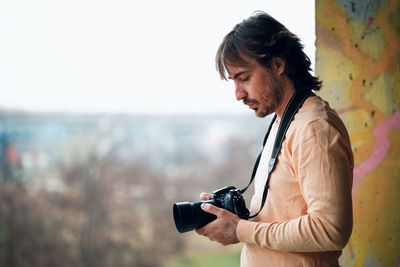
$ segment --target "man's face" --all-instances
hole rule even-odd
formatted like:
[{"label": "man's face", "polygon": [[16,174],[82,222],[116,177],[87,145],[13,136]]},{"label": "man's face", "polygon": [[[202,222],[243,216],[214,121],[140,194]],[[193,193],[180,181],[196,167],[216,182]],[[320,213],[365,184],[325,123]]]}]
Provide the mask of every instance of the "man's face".
[{"label": "man's face", "polygon": [[237,101],[243,100],[243,103],[249,106],[249,108],[253,109],[258,117],[264,117],[274,112],[281,103],[283,96],[283,87],[277,73],[272,69],[266,68],[255,62],[254,62],[246,66],[238,66],[228,65],[226,66],[229,74],[229,78],[233,80],[235,84],[235,92]]}]

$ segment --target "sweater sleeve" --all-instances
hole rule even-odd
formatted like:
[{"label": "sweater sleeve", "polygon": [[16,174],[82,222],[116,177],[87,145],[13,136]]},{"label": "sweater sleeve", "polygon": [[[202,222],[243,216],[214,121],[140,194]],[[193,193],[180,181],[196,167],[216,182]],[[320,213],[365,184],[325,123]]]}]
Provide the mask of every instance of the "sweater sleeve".
[{"label": "sweater sleeve", "polygon": [[301,252],[311,252],[341,250],[346,245],[352,230],[352,200],[351,195],[353,160],[351,149],[347,134],[343,126],[344,132],[337,129],[324,120],[317,120],[310,123],[301,134],[301,138],[293,144],[293,160],[301,194],[307,206],[307,212],[303,216],[282,222],[256,222],[241,220],[238,225],[237,230],[238,239],[242,242],[282,251]]}]

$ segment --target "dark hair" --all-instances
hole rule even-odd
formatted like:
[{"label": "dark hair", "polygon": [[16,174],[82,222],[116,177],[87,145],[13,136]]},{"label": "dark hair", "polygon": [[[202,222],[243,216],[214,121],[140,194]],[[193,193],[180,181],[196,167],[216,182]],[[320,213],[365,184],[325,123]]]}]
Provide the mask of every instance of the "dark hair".
[{"label": "dark hair", "polygon": [[285,73],[292,81],[296,90],[319,90],[323,84],[318,78],[311,75],[310,60],[307,55],[303,52],[303,46],[300,42],[300,39],[279,22],[269,15],[263,12],[259,11],[235,26],[232,31],[227,34],[218,49],[216,57],[216,66],[222,79],[227,80],[226,71],[226,64],[241,65],[245,65],[249,64],[249,60],[254,60],[264,67],[269,68],[271,59],[275,57],[279,57],[285,60]]}]

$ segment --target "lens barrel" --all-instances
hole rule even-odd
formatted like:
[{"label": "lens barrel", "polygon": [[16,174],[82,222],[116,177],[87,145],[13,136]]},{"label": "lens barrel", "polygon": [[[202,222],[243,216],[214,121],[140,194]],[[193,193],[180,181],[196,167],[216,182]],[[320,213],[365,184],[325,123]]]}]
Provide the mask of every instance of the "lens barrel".
[{"label": "lens barrel", "polygon": [[213,204],[212,201],[201,201],[197,202],[189,203],[191,202],[185,202],[175,203],[173,206],[173,213],[174,217],[175,225],[179,233],[184,233],[196,229],[200,228],[205,225],[217,218],[215,215],[205,212],[201,208],[201,203],[208,203]]}]

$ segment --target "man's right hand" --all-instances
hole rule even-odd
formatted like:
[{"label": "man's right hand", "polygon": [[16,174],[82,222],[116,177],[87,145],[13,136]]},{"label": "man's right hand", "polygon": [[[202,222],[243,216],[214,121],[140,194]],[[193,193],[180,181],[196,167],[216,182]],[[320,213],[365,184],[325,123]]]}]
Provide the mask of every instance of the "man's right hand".
[{"label": "man's right hand", "polygon": [[[203,228],[196,229],[196,233],[204,236],[225,246],[228,245],[238,243],[239,241],[237,237],[236,232],[237,225],[240,220],[238,216],[224,209],[215,206],[210,204],[204,204],[204,202],[201,206],[202,210],[211,214],[214,214],[217,218],[217,219],[202,227]],[[206,201],[211,199],[211,194],[202,192],[200,196],[201,201]]]}]

